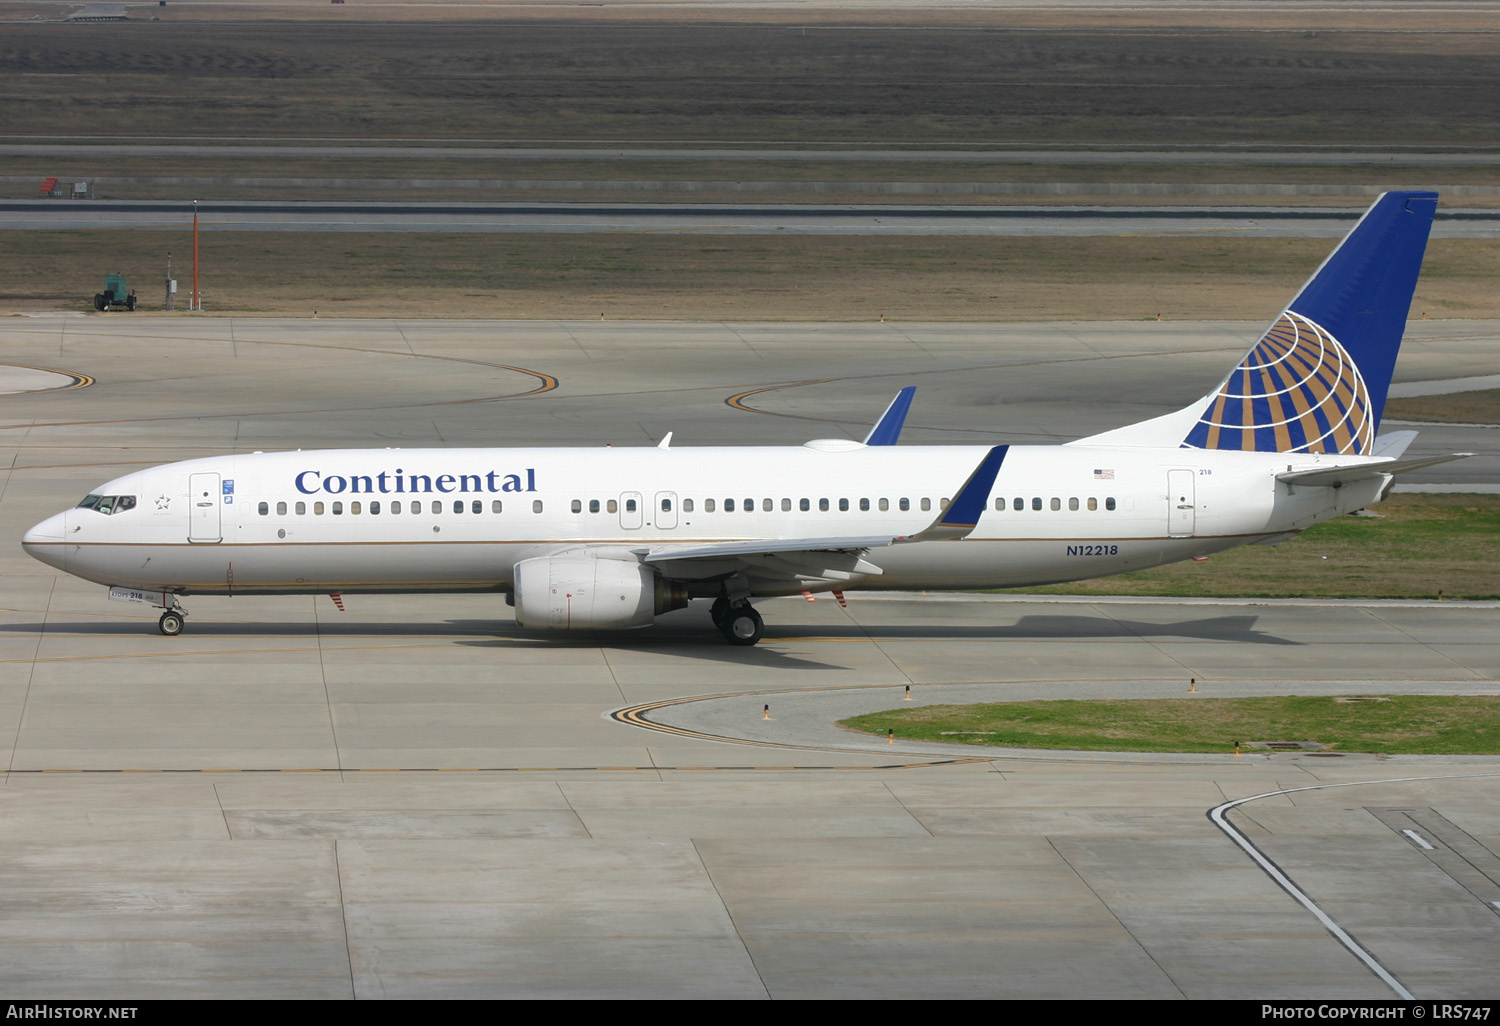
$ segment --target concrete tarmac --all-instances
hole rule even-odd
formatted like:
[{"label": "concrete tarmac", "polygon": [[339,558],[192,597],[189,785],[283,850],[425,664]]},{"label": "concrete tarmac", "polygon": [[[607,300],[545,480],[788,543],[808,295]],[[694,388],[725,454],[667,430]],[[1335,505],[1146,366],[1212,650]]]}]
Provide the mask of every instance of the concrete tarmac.
[{"label": "concrete tarmac", "polygon": [[[348,596],[342,613],[326,598],[189,599],[189,631],[164,639],[150,612],[33,562],[13,543],[0,551],[0,991],[7,997],[813,997],[1494,998],[1500,925],[1500,760],[1291,753],[1178,757],[1025,752],[856,738],[832,724],[861,709],[952,699],[1176,695],[1307,694],[1500,693],[1493,604],[1074,601],[1022,596],[850,596],[848,610],[831,601],[764,601],[768,638],[752,650],[726,647],[698,607],[667,615],[651,630],[548,637],[518,632],[499,598]],[[859,437],[899,386],[919,385],[905,441],[1061,440],[1177,407],[1210,389],[1262,324],[738,324],[257,320],[114,315],[13,318],[3,324],[0,412],[0,535],[10,538],[126,469],[217,452],[354,445],[652,444],[671,429],[677,446]],[[1397,380],[1444,382],[1500,374],[1494,323],[1414,322]],[[1430,484],[1500,484],[1490,429],[1450,429],[1485,456],[1431,469]],[[1291,882],[1280,885],[1205,814],[1228,800],[1261,795],[1226,816]],[[1377,966],[1342,944],[1288,887],[1307,895]]]}]

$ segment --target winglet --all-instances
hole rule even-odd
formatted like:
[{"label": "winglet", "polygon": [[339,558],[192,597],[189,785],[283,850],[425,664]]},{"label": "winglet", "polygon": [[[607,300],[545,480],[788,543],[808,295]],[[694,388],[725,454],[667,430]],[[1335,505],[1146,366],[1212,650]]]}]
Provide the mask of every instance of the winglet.
[{"label": "winglet", "polygon": [[992,448],[964,483],[950,504],[931,525],[918,534],[899,540],[910,541],[958,540],[968,536],[975,527],[988,502],[995,479],[1008,451],[1008,444]]},{"label": "winglet", "polygon": [[915,392],[915,386],[909,386],[900,390],[864,440],[864,445],[875,446],[890,446],[896,444]]}]

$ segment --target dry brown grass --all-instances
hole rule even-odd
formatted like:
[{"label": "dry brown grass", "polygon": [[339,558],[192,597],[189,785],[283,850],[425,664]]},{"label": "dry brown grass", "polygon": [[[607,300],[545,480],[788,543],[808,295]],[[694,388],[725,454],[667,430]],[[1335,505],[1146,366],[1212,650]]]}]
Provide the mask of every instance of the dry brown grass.
[{"label": "dry brown grass", "polygon": [[[0,104],[12,135],[390,138],[717,140],[941,144],[1314,145],[1435,147],[1489,145],[1500,135],[1500,111],[1493,102],[1500,58],[1489,33],[1245,31],[1191,26],[1172,32],[1102,29],[1081,15],[1058,30],[1017,30],[1009,14],[967,14],[969,29],[942,30],[923,12],[886,12],[884,24],[866,24],[862,8],[831,14],[838,27],[820,29],[787,12],[759,12],[768,22],[729,24],[695,12],[560,14],[455,21],[461,9],[443,9],[438,21],[361,21],[359,4],[298,24],[263,20],[183,21],[195,8],[162,8],[164,22],[89,25],[11,24],[0,38]],[[238,18],[264,17],[249,7]]]},{"label": "dry brown grass", "polygon": [[[204,308],[213,313],[441,317],[780,320],[983,320],[1267,318],[1326,256],[1326,240],[1183,237],[1077,238],[717,236],[634,233],[588,235],[218,232],[203,233]],[[0,232],[0,262],[11,269],[0,292],[0,310],[84,309],[108,271],[125,271],[146,310],[160,309],[166,251],[175,252],[174,272],[186,290],[190,273],[190,231]],[[1436,317],[1500,318],[1500,240],[1459,239],[1433,242],[1414,310]]]},{"label": "dry brown grass", "polygon": [[1500,389],[1387,400],[1383,417],[1408,420],[1447,423],[1473,423],[1500,424]]}]

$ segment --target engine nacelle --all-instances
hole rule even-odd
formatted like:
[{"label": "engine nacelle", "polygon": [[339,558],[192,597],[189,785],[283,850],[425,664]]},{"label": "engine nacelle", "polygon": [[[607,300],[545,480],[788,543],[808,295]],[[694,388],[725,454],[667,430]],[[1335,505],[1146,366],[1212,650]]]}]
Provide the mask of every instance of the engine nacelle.
[{"label": "engine nacelle", "polygon": [[688,605],[687,589],[682,583],[667,581],[639,563],[612,559],[539,557],[518,562],[514,567],[513,588],[516,622],[525,629],[612,629],[648,626],[657,614]]}]

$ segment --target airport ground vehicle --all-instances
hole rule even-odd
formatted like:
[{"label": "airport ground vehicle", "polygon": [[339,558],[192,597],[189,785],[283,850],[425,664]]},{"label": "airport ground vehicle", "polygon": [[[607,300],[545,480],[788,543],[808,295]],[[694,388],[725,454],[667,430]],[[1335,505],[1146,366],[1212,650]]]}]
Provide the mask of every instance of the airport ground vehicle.
[{"label": "airport ground vehicle", "polygon": [[134,292],[129,290],[125,276],[121,273],[110,273],[106,278],[104,291],[93,296],[94,308],[99,311],[120,307],[133,311],[137,308],[137,298]]}]

